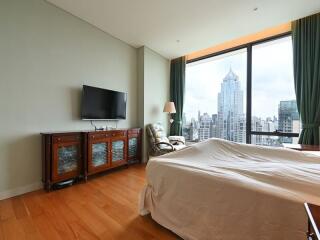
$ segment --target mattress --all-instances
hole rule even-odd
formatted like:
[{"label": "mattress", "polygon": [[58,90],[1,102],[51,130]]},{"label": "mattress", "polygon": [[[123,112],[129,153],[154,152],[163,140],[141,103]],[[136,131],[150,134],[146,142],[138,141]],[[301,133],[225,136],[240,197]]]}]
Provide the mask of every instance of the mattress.
[{"label": "mattress", "polygon": [[304,201],[320,205],[320,157],[310,153],[305,153],[287,149],[240,144],[218,139],[211,139],[188,147],[182,150],[151,159],[148,163],[146,169],[147,183],[141,194],[140,201],[140,215],[150,214],[155,221],[174,232],[185,239],[191,239],[258,240],[283,240],[304,240],[307,227],[307,219],[303,206]]}]

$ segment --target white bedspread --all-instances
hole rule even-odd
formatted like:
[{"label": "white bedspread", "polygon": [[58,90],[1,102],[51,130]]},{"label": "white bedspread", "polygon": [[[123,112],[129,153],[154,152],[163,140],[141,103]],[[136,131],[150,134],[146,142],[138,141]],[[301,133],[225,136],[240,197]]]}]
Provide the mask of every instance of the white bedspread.
[{"label": "white bedspread", "polygon": [[309,154],[287,149],[262,147],[234,143],[218,139],[211,139],[204,142],[193,145],[183,150],[152,159],[147,166],[147,184],[141,195],[140,208],[142,215],[150,212],[154,220],[173,231],[185,239],[262,240],[304,240],[307,227],[307,221],[302,202],[309,202],[320,205],[320,156]]}]

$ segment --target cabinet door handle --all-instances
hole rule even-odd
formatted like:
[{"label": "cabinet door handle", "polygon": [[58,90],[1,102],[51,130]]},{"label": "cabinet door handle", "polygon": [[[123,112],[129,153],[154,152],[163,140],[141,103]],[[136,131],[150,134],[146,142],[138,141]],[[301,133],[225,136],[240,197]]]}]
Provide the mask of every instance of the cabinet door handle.
[{"label": "cabinet door handle", "polygon": [[314,233],[306,232],[307,238],[307,240],[315,240],[315,234]]}]

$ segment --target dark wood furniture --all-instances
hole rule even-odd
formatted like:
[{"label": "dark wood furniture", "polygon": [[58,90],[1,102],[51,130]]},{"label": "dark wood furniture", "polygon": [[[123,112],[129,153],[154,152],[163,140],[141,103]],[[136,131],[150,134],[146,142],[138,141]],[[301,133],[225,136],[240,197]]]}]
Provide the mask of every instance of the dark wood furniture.
[{"label": "dark wood furniture", "polygon": [[72,179],[75,180],[86,179],[90,175],[108,170],[116,167],[141,162],[141,134],[142,132],[140,128],[104,131],[61,132],[42,133],[42,152],[43,170],[42,179],[45,190],[50,190],[54,184]]},{"label": "dark wood furniture", "polygon": [[127,164],[127,130],[114,130],[112,131],[107,131],[89,132],[86,134],[87,142],[87,174],[90,175],[112,168],[126,164]]},{"label": "dark wood furniture", "polygon": [[44,184],[44,189],[50,190],[52,185],[59,182],[70,179],[73,179],[81,177],[81,172],[83,172],[83,158],[82,151],[83,153],[82,140],[82,133],[78,132],[68,132],[62,133],[42,133],[42,180]]},{"label": "dark wood furniture", "polygon": [[320,206],[314,205],[309,203],[305,203],[304,205],[307,213],[308,219],[308,224],[307,239],[310,240],[320,240],[320,235],[319,231],[320,223]]},{"label": "dark wood furniture", "polygon": [[285,144],[284,142],[283,147],[295,150],[302,151],[320,151],[320,145],[313,145],[297,144]]},{"label": "dark wood furniture", "polygon": [[130,129],[129,128],[127,138],[128,136],[128,157],[127,155],[128,162],[129,164],[138,163],[141,161],[142,147],[142,132],[140,128],[136,128],[134,129]]}]

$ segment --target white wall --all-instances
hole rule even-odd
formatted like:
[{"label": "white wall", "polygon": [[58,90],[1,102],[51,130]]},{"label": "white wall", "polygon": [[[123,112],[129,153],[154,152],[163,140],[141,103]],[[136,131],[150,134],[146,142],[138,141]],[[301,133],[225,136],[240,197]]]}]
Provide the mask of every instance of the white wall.
[{"label": "white wall", "polygon": [[[0,0],[0,198],[2,193],[19,192],[32,189],[39,185],[41,178],[41,143],[40,132],[47,131],[76,130],[89,129],[91,124],[80,120],[80,97],[82,84],[128,92],[127,120],[119,122],[118,127],[134,127],[138,125],[138,94],[137,65],[137,50],[73,16],[57,8],[42,0]],[[166,81],[166,72],[162,74],[161,69],[157,70],[157,64],[166,65],[167,62],[148,50],[147,57],[150,61],[150,71],[147,71],[147,90],[154,90],[160,85],[164,87],[157,81]],[[146,104],[148,113],[154,116],[153,111],[160,116],[159,110],[151,110],[156,108],[157,100],[162,107],[166,97],[162,97],[159,91],[154,97],[148,95]],[[151,117],[147,121],[153,121],[159,118]]]},{"label": "white wall", "polygon": [[[147,124],[161,122],[168,131],[168,115],[165,113],[163,113],[163,108],[166,101],[169,101],[169,91],[170,83],[169,79],[170,69],[170,64],[169,60],[163,57],[157,53],[146,47],[141,47],[138,51],[138,56],[139,68],[138,72],[139,78],[139,107],[143,102],[143,107],[139,112],[139,122],[140,126],[146,126]],[[144,157],[144,161],[148,160],[147,159],[147,155],[148,141],[146,134],[144,134],[144,145],[143,149]]]}]

